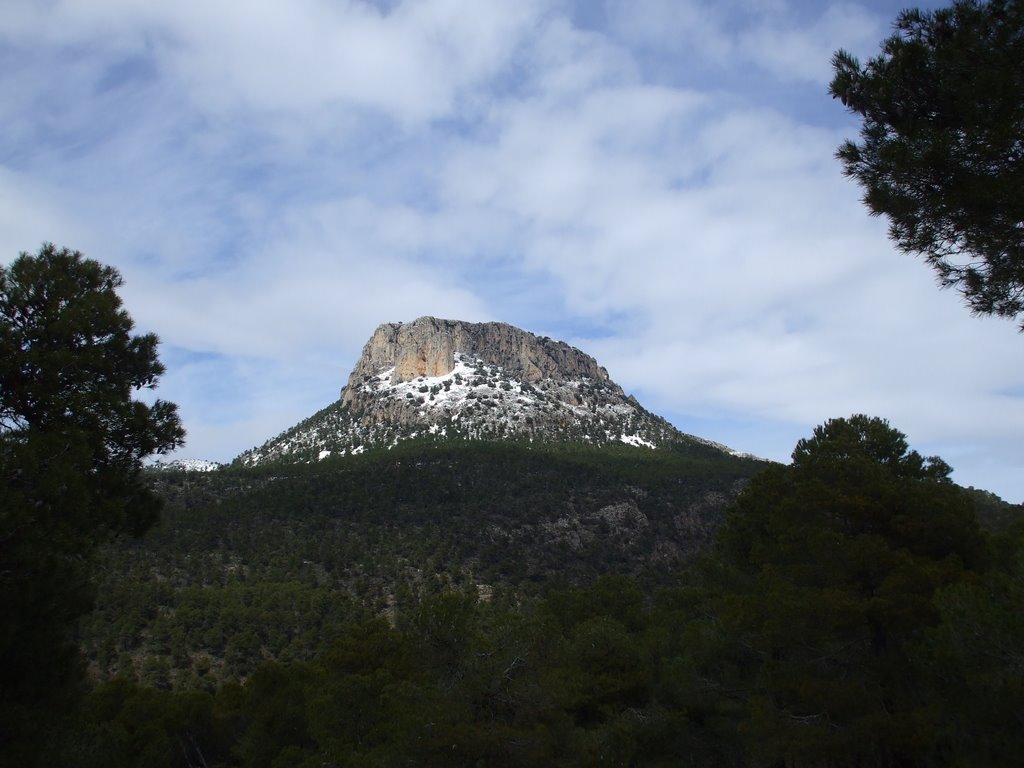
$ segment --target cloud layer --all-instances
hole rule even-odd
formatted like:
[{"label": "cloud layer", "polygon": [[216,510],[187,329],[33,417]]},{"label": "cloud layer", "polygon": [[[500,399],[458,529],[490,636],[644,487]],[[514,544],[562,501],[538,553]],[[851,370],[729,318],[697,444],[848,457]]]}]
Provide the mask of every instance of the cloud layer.
[{"label": "cloud layer", "polygon": [[125,300],[140,326],[160,333],[169,370],[160,394],[180,403],[191,434],[187,454],[226,461],[334,399],[376,324],[428,314],[472,320],[498,319],[570,341],[598,357],[625,388],[683,429],[780,460],[823,419],[860,411],[889,418],[923,452],[941,454],[957,468],[957,480],[1022,500],[1024,370],[1019,363],[1020,338],[1009,323],[971,318],[953,293],[938,291],[925,266],[895,252],[833,160],[834,148],[857,127],[826,94],[831,52],[842,47],[870,56],[893,19],[887,3],[667,0],[575,4],[548,0],[468,4],[447,0],[393,2],[143,3],[130,0],[23,2],[0,18],[0,244],[8,259],[49,239],[120,267],[127,280]]}]

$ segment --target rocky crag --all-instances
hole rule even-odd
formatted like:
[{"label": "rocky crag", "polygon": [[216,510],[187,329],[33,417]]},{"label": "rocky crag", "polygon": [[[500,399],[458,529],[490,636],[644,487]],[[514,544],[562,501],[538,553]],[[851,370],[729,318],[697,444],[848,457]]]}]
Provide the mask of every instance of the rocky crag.
[{"label": "rocky crag", "polygon": [[358,454],[372,447],[387,447],[407,439],[495,439],[580,442],[595,445],[622,443],[653,449],[676,442],[694,442],[728,451],[725,447],[685,434],[648,411],[611,380],[607,371],[592,357],[566,343],[538,336],[505,323],[476,323],[421,317],[410,323],[382,323],[369,339],[338,401],[263,445],[241,455],[239,462],[249,465],[272,461],[317,461],[332,455]]},{"label": "rocky crag", "polygon": [[471,323],[422,317],[410,323],[386,323],[379,326],[368,341],[343,393],[343,398],[355,399],[359,384],[386,369],[392,370],[391,383],[397,384],[421,377],[446,376],[454,371],[458,353],[497,367],[529,384],[545,379],[562,380],[592,380],[622,391],[611,383],[608,373],[594,358],[565,343],[536,335],[504,323]]}]

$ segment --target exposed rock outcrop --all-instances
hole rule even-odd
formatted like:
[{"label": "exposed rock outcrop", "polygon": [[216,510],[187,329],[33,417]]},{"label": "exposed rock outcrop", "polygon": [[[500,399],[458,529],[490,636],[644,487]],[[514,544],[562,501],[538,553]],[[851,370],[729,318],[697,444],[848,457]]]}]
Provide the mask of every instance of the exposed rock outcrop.
[{"label": "exposed rock outcrop", "polygon": [[587,443],[593,445],[624,443],[648,449],[686,440],[726,451],[724,447],[683,433],[648,411],[610,379],[608,371],[592,357],[566,343],[539,336],[504,323],[476,323],[422,317],[410,323],[382,323],[369,339],[337,402],[262,446],[239,457],[247,465],[271,460],[316,461],[330,455],[349,454],[414,438],[512,439]]},{"label": "exposed rock outcrop", "polygon": [[505,323],[496,322],[476,323],[422,317],[409,323],[385,323],[379,326],[368,341],[342,395],[343,402],[351,402],[356,396],[359,384],[384,370],[393,368],[391,383],[397,384],[421,377],[444,376],[454,371],[456,352],[498,367],[509,375],[531,384],[543,379],[566,380],[589,379],[612,387],[608,372],[594,358],[563,342],[538,336]]}]

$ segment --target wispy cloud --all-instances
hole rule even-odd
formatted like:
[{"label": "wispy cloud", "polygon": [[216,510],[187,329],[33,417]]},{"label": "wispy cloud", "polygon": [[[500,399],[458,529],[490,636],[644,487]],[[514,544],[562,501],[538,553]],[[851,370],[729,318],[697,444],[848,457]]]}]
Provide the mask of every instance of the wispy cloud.
[{"label": "wispy cloud", "polygon": [[938,291],[924,265],[895,253],[833,158],[834,148],[857,128],[825,94],[831,52],[841,47],[870,55],[897,11],[881,1],[812,3],[808,0],[609,0],[599,3],[540,0],[469,4],[452,0],[140,3],[135,0],[19,2],[0,16],[0,242],[9,257],[51,239],[118,266],[127,277],[126,302],[141,326],[161,333],[169,370],[160,394],[180,403],[191,433],[188,454],[226,460],[334,399],[366,338],[378,323],[431,314],[475,320],[499,319],[572,341],[601,360],[621,384],[683,428],[778,459],[823,419],[863,411],[887,417],[923,451],[941,453],[958,468],[958,479],[1024,499],[1021,481],[1024,373],[1012,324],[972,319],[952,293]]}]

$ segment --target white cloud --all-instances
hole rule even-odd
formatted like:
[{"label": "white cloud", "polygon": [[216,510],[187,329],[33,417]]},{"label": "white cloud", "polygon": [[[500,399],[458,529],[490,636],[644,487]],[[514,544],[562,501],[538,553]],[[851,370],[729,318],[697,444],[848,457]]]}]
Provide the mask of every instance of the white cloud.
[{"label": "white cloud", "polygon": [[417,260],[418,248],[430,240],[430,223],[414,210],[373,206],[364,200],[352,200],[282,214],[278,236],[236,263],[177,279],[159,272],[128,287],[147,326],[164,329],[161,335],[173,344],[211,352],[275,359],[285,362],[320,349],[345,349],[361,343],[373,328],[366,328],[366,318],[409,319],[432,313],[475,319],[487,315],[482,305],[456,278]]},{"label": "white cloud", "polygon": [[857,3],[823,3],[789,0],[635,0],[613,0],[610,5],[615,32],[633,45],[647,47],[697,64],[702,70],[723,71],[763,70],[782,82],[803,81],[821,84],[831,79],[830,59],[834,51],[842,47],[855,50],[875,46],[888,25]]},{"label": "white cloud", "polygon": [[143,3],[134,0],[24,3],[0,16],[0,203],[0,238],[10,256],[47,238],[121,267],[127,279],[125,302],[142,327],[159,331],[172,366],[161,394],[181,403],[192,433],[189,454],[225,459],[302,418],[335,394],[376,324],[431,314],[475,320],[499,319],[570,340],[594,355],[651,409],[699,424],[735,447],[783,458],[816,423],[859,410],[882,416],[964,469],[1024,498],[1019,481],[1024,380],[1012,324],[971,319],[952,293],[938,292],[926,267],[892,251],[880,221],[869,219],[833,157],[834,147],[855,129],[823,92],[833,49],[872,50],[895,14],[858,4],[776,0],[639,0],[586,6],[587,29],[573,23],[568,2],[466,3],[449,0],[390,3],[388,9],[353,1]]},{"label": "white cloud", "polygon": [[450,115],[468,89],[493,75],[514,54],[517,44],[545,12],[540,0],[506,3],[464,3],[446,0],[401,3],[389,13],[362,1],[295,0],[267,2],[180,0],[174,3],[147,3],[134,0],[97,0],[87,3],[65,1],[27,6],[0,23],[0,35],[12,43],[33,36],[55,45],[70,46],[101,42],[108,61],[133,54],[154,58],[163,75],[174,79],[187,97],[209,113],[263,113],[269,117],[358,108],[376,111],[410,125]]},{"label": "white cloud", "polygon": [[687,51],[686,58],[717,66],[724,66],[733,54],[734,43],[726,29],[728,16],[722,4],[696,0],[642,0],[636,3],[623,0],[612,0],[608,5],[611,28],[631,45],[663,51],[670,50]]},{"label": "white cloud", "polygon": [[853,4],[825,5],[820,16],[813,16],[805,26],[793,26],[794,19],[799,18],[795,13],[771,17],[767,24],[744,28],[736,41],[737,52],[750,63],[764,68],[781,80],[796,79],[823,84],[832,79],[831,57],[838,48],[857,50],[867,47],[875,47],[885,31],[877,19],[866,12],[862,7]]},{"label": "white cloud", "polygon": [[31,175],[18,172],[0,166],[0,250],[4,264],[21,252],[35,252],[44,241],[52,241],[59,245],[76,242],[83,229],[65,207],[60,191]]}]

